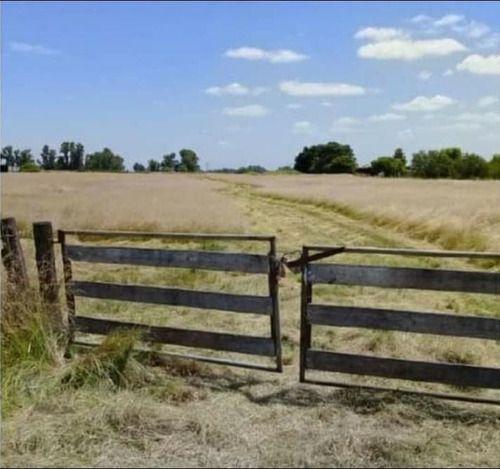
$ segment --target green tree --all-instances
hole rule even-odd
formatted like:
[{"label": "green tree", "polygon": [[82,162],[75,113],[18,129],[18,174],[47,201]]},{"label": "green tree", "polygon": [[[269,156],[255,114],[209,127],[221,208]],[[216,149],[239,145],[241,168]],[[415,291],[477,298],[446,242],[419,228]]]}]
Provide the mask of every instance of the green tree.
[{"label": "green tree", "polygon": [[454,160],[449,155],[446,151],[431,150],[427,152],[423,151],[413,154],[411,167],[413,175],[424,178],[446,178],[453,177],[455,174]]},{"label": "green tree", "polygon": [[176,155],[175,153],[171,153],[163,156],[163,158],[160,164],[160,170],[169,172],[174,171],[176,170],[179,164],[179,163],[176,159]]},{"label": "green tree", "polygon": [[481,156],[471,153],[467,153],[459,158],[455,163],[455,172],[457,177],[461,179],[483,179],[488,177],[489,169],[488,164]]},{"label": "green tree", "polygon": [[61,155],[58,157],[57,164],[57,169],[62,170],[67,170],[71,169],[70,164],[70,157],[72,152],[74,152],[75,145],[74,142],[63,142],[60,146],[60,151]]},{"label": "green tree", "polygon": [[19,155],[19,159],[18,166],[19,167],[29,164],[33,164],[35,163],[30,149],[25,149],[20,151]]},{"label": "green tree", "polygon": [[161,166],[159,162],[153,159],[150,159],[148,162],[147,170],[150,172],[156,172],[160,171]]},{"label": "green tree", "polygon": [[494,179],[500,179],[500,154],[494,154],[490,162],[488,163],[488,167],[489,177],[493,178]]},{"label": "green tree", "polygon": [[381,174],[385,177],[399,177],[403,175],[405,171],[405,165],[403,159],[394,157],[382,156],[372,161],[371,164],[372,174],[378,175]]},{"label": "green tree", "polygon": [[74,170],[80,171],[84,170],[85,160],[84,148],[83,144],[79,143],[70,142],[69,165],[69,169]]},{"label": "green tree", "polygon": [[457,147],[448,147],[450,148],[445,148],[440,150],[439,152],[443,155],[449,158],[453,161],[459,161],[462,157],[463,154],[461,149]]},{"label": "green tree", "polygon": [[21,164],[21,150],[17,149],[16,148],[13,152],[13,158],[14,166],[17,168],[19,168]]},{"label": "green tree", "polygon": [[406,157],[402,149],[401,148],[397,148],[394,153],[393,156],[394,159],[402,161],[404,167],[406,167],[407,163]]},{"label": "green tree", "polygon": [[295,161],[294,169],[304,173],[353,173],[357,166],[356,160],[353,151],[349,145],[345,145],[335,142],[330,142],[326,144],[315,145],[310,147],[306,147],[296,156]]},{"label": "green tree", "polygon": [[12,146],[8,145],[10,146],[3,147],[1,151],[1,158],[6,160],[5,161],[7,165],[7,166],[11,167],[15,166],[15,162],[14,153]]},{"label": "green tree", "polygon": [[177,169],[178,171],[195,172],[200,171],[199,160],[198,156],[193,150],[187,149],[182,149],[179,153],[181,159],[180,164]]},{"label": "green tree", "polygon": [[52,149],[48,145],[44,145],[40,154],[41,160],[37,160],[42,169],[47,170],[56,170],[56,151]]},{"label": "green tree", "polygon": [[111,171],[120,172],[125,170],[124,161],[122,157],[113,153],[109,148],[105,148],[100,152],[96,152],[92,154],[87,154],[85,162],[85,168],[90,171]]},{"label": "green tree", "polygon": [[143,165],[139,163],[135,163],[133,166],[134,173],[135,172],[143,172],[147,169]]}]

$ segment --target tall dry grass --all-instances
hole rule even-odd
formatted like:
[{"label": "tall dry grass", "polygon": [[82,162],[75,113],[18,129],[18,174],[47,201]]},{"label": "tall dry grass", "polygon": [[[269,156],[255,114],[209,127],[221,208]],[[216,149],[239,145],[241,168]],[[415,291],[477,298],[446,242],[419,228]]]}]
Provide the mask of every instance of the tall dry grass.
[{"label": "tall dry grass", "polygon": [[24,235],[30,235],[32,221],[49,220],[58,228],[100,229],[159,231],[190,231],[241,232],[247,228],[246,221],[232,200],[216,191],[222,184],[193,176],[178,174],[130,174],[74,173],[57,172],[33,174],[8,173],[1,176],[2,217],[14,216]]},{"label": "tall dry grass", "polygon": [[238,175],[215,175],[214,178],[229,182],[249,184],[259,193],[292,199],[303,203],[322,204],[348,216],[379,226],[387,227],[406,234],[417,239],[423,239],[437,244],[447,249],[470,249],[475,250],[500,249],[500,184],[494,181],[425,180],[413,179],[388,179],[350,176],[346,175],[278,175],[260,176]]}]

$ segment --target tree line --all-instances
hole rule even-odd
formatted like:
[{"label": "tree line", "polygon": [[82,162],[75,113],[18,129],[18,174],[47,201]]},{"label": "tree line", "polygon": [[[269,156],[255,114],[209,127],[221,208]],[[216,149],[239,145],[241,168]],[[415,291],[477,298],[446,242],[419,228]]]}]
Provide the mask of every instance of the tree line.
[{"label": "tree line", "polygon": [[23,172],[36,172],[41,170],[78,171],[113,171],[120,172],[125,170],[124,160],[120,155],[116,154],[108,148],[105,148],[101,151],[85,154],[85,150],[84,145],[78,142],[62,142],[58,150],[52,148],[48,145],[44,145],[41,150],[39,157],[36,161],[30,149],[19,150],[9,146],[3,147],[0,155],[8,167],[16,169]]},{"label": "tree line", "polygon": [[[105,147],[102,151],[86,154],[84,145],[78,142],[67,141],[62,143],[57,150],[47,145],[43,146],[37,160],[30,149],[16,149],[9,145],[2,148],[0,157],[4,160],[7,167],[24,172],[37,172],[41,170],[49,171],[53,170],[64,171],[100,171],[121,172],[125,171],[124,158]],[[191,149],[183,149],[179,152],[180,158],[178,160],[174,152],[164,156],[161,161],[149,160],[147,167],[139,163],[135,163],[133,167],[134,171],[160,171],[193,172],[200,171],[198,155]]]},{"label": "tree line", "polygon": [[381,156],[373,160],[369,166],[358,167],[354,152],[350,146],[336,142],[329,142],[305,148],[296,156],[294,170],[304,173],[346,173],[388,177],[401,177],[405,176],[421,178],[487,179],[500,179],[500,153],[496,154],[488,161],[481,156],[474,153],[463,152],[460,148],[452,147],[438,150],[420,151],[413,154],[409,165],[406,156],[401,148],[397,148],[392,156]]},{"label": "tree line", "polygon": [[165,154],[160,160],[150,159],[145,167],[142,163],[135,163],[132,169],[136,172],[200,172],[199,158],[195,152],[189,149],[183,149],[179,151],[179,160],[175,153]]},{"label": "tree line", "polygon": [[[283,172],[297,171],[303,173],[346,173],[388,177],[448,178],[461,179],[500,179],[500,153],[495,154],[489,161],[477,154],[464,152],[458,147],[443,148],[438,150],[420,151],[413,154],[409,164],[402,149],[397,147],[392,156],[381,156],[375,159],[368,165],[359,167],[353,151],[349,145],[335,142],[305,147],[296,157],[293,169],[288,166],[277,169]],[[30,149],[15,149],[11,146],[2,147],[1,156],[7,166],[23,171],[57,170],[68,171],[108,171],[121,172],[125,171],[124,159],[108,148],[86,155],[84,145],[78,142],[66,141],[61,143],[58,150],[51,148],[47,144],[42,147],[39,157],[36,161]],[[192,150],[184,148],[180,150],[178,156],[174,153],[167,153],[160,160],[150,159],[146,165],[135,163],[132,168],[136,172],[201,172],[198,155]],[[211,172],[246,174],[244,173],[266,173],[267,169],[257,164],[235,169],[231,168],[221,168]]]}]

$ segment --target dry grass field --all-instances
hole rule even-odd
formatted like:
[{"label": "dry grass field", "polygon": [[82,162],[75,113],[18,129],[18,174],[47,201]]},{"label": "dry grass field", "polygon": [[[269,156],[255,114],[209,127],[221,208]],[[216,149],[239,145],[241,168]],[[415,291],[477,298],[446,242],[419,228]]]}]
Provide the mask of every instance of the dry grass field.
[{"label": "dry grass field", "polygon": [[427,239],[449,249],[463,248],[476,250],[491,249],[500,249],[500,184],[496,181],[470,181],[448,180],[396,179],[389,180],[382,178],[358,177],[347,175],[271,175],[264,177],[245,175],[225,175],[216,177],[222,180],[253,185],[260,193],[296,199],[304,203],[328,204],[356,218],[367,220],[376,225],[385,226],[414,238]]},{"label": "dry grass field", "polygon": [[[61,385],[61,377],[86,360],[83,352],[74,364],[66,363],[50,340],[33,344],[31,364],[7,373],[2,353],[2,458],[4,467],[64,466],[121,467],[382,467],[497,467],[500,460],[500,409],[488,406],[298,384],[299,309],[300,277],[290,272],[280,282],[284,371],[282,375],[176,362],[147,367],[138,357],[129,361],[125,383],[116,387],[102,378],[74,388]],[[337,244],[432,249],[447,247],[500,250],[500,187],[491,182],[387,180],[332,176],[258,176],[111,174],[62,174],[2,175],[2,217],[14,216],[22,223],[28,268],[34,278],[33,242],[28,236],[32,220],[51,220],[56,228],[199,231],[277,234],[279,254],[294,258],[302,244]],[[318,327],[313,340],[316,348],[434,361],[499,366],[500,342],[352,329]],[[223,312],[77,299],[77,309],[81,314],[154,324],[259,335],[269,333],[265,318]],[[491,296],[321,285],[314,293],[321,302],[401,308],[500,317],[499,300]],[[264,294],[268,285],[260,276],[199,271],[75,263],[75,277],[101,281],[196,288],[226,292]],[[478,268],[462,260],[381,258],[359,255],[346,255],[331,262],[390,263],[396,265],[467,269]],[[338,375],[340,381],[498,397],[498,392]],[[180,244],[166,241],[93,240],[82,238],[78,243],[176,248]],[[263,252],[256,243],[182,243],[199,249]],[[2,305],[17,314],[27,306],[25,297]],[[47,357],[41,366],[36,359],[40,354]],[[499,265],[485,265],[494,272]]]},{"label": "dry grass field", "polygon": [[166,178],[161,174],[143,174],[67,173],[31,174],[9,173],[1,176],[2,216],[14,216],[23,230],[28,234],[33,221],[51,220],[59,228],[96,229],[109,229],[129,231],[198,231],[243,232],[247,227],[246,222],[230,199],[213,190],[221,184],[197,177],[175,174]]}]

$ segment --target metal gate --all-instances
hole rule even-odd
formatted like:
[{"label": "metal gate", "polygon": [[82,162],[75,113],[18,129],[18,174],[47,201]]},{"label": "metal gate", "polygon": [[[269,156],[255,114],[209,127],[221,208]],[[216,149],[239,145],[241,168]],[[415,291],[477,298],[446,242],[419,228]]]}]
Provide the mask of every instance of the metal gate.
[{"label": "metal gate", "polygon": [[[75,332],[105,335],[116,329],[137,330],[141,332],[145,341],[269,357],[274,359],[274,367],[212,357],[172,354],[177,356],[214,363],[282,372],[279,303],[279,262],[276,256],[276,238],[270,236],[162,233],[70,230],[58,230],[58,238],[62,252],[70,334],[70,340],[75,344]],[[155,304],[170,305],[262,315],[269,318],[270,334],[266,337],[233,334],[167,327],[161,327],[83,316],[78,313],[74,297],[82,297]],[[115,264],[156,267],[169,267],[263,274],[267,275],[269,293],[265,296],[235,294],[164,287],[82,281],[73,278],[72,262]],[[185,250],[156,249],[68,244],[67,237],[72,235],[99,238],[136,238],[204,241],[208,240],[225,241],[257,241],[268,245],[268,252],[263,254]]]},{"label": "metal gate", "polygon": [[[489,368],[462,364],[419,361],[318,350],[311,347],[312,330],[314,325],[357,328],[485,339],[493,341],[500,341],[500,320],[493,317],[483,317],[362,307],[318,304],[313,301],[313,286],[320,284],[463,292],[500,295],[500,273],[477,271],[462,271],[364,265],[315,263],[319,259],[334,255],[354,253],[415,256],[491,259],[500,260],[500,253],[476,253],[441,251],[424,251],[355,247],[303,246],[301,259],[290,264],[302,267],[301,330],[300,353],[300,381],[337,386],[384,390],[395,390],[391,388],[306,379],[306,370],[315,370],[462,386],[500,389],[500,368]],[[453,394],[410,391],[414,393],[449,399],[500,404],[500,400]]]}]

